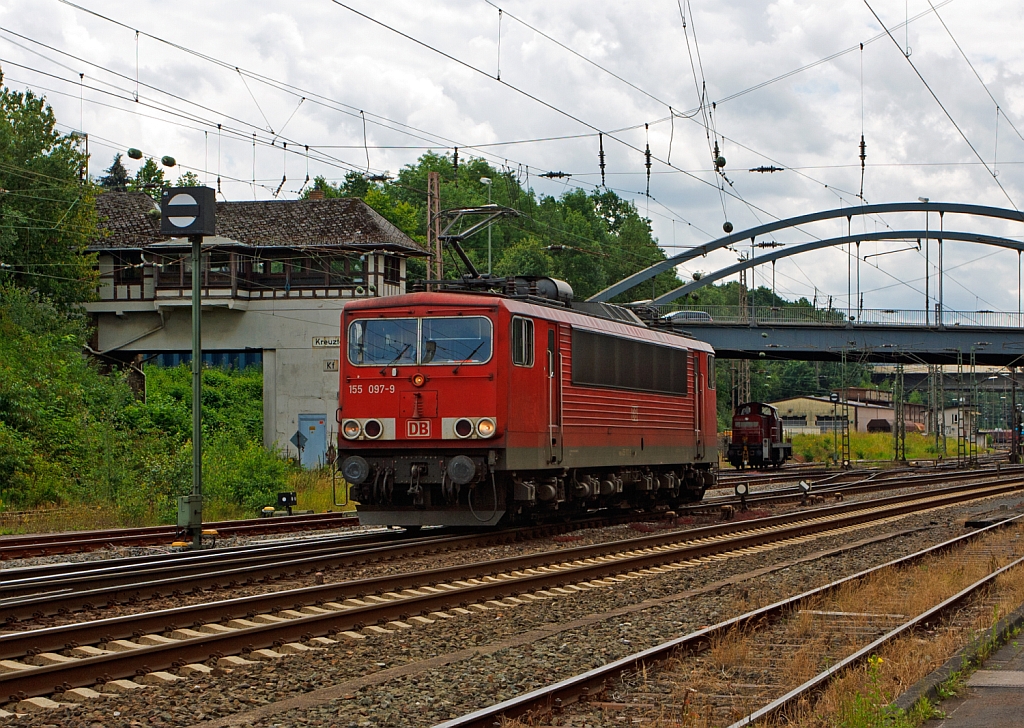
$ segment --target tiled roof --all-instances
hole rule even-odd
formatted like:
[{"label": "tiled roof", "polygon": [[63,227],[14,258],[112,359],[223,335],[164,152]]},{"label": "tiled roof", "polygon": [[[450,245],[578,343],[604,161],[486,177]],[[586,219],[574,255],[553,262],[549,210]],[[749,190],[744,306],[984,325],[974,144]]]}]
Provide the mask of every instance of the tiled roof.
[{"label": "tiled roof", "polygon": [[[317,200],[231,202],[217,202],[217,235],[250,247],[294,247],[331,246],[390,249],[411,254],[426,254],[424,249],[359,198],[334,198]],[[93,249],[139,248],[170,239],[159,233],[160,216],[148,211],[160,209],[145,193],[107,192],[97,196],[96,204],[101,226],[108,234],[94,242]]]},{"label": "tiled roof", "polygon": [[91,244],[94,249],[109,248],[140,248],[156,242],[164,241],[168,238],[160,234],[159,206],[146,193],[108,192],[96,196],[96,209],[101,228],[108,234]]}]

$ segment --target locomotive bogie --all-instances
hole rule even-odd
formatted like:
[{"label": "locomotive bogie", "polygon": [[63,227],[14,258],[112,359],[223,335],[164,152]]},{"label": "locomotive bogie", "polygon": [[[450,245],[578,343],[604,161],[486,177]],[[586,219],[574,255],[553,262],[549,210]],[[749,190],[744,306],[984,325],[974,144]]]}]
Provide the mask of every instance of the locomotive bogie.
[{"label": "locomotive bogie", "polygon": [[[360,484],[351,486],[350,494],[360,503],[360,522],[372,525],[429,525],[438,523],[437,509],[442,509],[444,525],[471,526],[496,523],[504,518],[509,522],[532,522],[555,516],[580,515],[599,508],[629,509],[662,506],[669,508],[701,500],[705,490],[716,482],[716,474],[711,467],[682,466],[673,470],[625,469],[588,472],[574,470],[553,472],[499,471],[487,464],[487,458],[462,454],[442,456],[432,452],[429,456],[411,456],[371,459],[369,476]],[[472,479],[462,483],[455,482],[451,476],[453,463],[471,462]]]}]

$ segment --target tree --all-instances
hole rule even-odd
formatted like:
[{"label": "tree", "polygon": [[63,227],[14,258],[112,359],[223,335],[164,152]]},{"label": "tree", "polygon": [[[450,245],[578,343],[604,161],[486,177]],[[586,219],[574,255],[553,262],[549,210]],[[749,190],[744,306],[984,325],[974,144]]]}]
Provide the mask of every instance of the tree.
[{"label": "tree", "polygon": [[190,170],[179,176],[175,184],[176,187],[194,187],[203,186],[199,176]]},{"label": "tree", "polygon": [[137,172],[134,179],[129,182],[129,190],[135,192],[144,192],[159,202],[163,189],[169,186],[164,177],[164,172],[153,158],[148,158]]},{"label": "tree", "polygon": [[[481,206],[490,200],[495,204],[517,210],[521,215],[496,221],[490,229],[495,270],[504,275],[542,274],[565,278],[580,298],[591,295],[609,284],[665,258],[651,232],[650,221],[640,216],[634,204],[610,191],[591,192],[575,189],[559,197],[539,197],[525,185],[526,177],[508,169],[496,169],[480,158],[461,157],[456,166],[454,156],[428,152],[413,163],[402,168],[394,181],[369,181],[361,172],[349,172],[342,183],[332,183],[319,176],[304,196],[317,189],[327,198],[358,197],[420,244],[425,244],[427,236],[426,195],[428,176],[432,171],[439,174],[441,207],[445,209]],[[488,234],[482,230],[461,243],[464,250],[478,270],[486,270]],[[658,295],[680,285],[674,270],[655,277],[653,288]],[[649,282],[622,296],[619,300],[650,297],[653,285]],[[407,269],[409,280],[417,280],[427,273],[425,266],[416,258]],[[445,277],[458,277],[458,266],[445,264]],[[545,248],[554,245],[557,252],[549,254]],[[480,182],[481,177],[492,180],[489,186]]]},{"label": "tree", "polygon": [[546,251],[541,241],[532,235],[517,242],[506,249],[494,267],[494,273],[499,276],[510,277],[519,275],[526,276],[546,276],[550,274],[554,264],[552,258]]},{"label": "tree", "polygon": [[93,188],[82,179],[87,159],[75,134],[58,134],[53,109],[31,91],[18,92],[0,85],[0,189],[0,248],[0,283],[34,290],[63,308],[89,298],[95,291],[94,257],[87,253],[87,246],[97,235]]},{"label": "tree", "polygon": [[99,185],[103,188],[110,191],[126,191],[130,180],[129,174],[122,162],[122,156],[119,151],[115,156],[110,167],[105,171],[106,175],[99,179]]}]

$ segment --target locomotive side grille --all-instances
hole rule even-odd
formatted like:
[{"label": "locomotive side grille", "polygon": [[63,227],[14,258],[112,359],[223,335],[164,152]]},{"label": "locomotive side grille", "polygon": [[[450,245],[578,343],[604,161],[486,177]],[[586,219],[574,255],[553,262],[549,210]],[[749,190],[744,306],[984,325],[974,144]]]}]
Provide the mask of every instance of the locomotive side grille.
[{"label": "locomotive side grille", "polygon": [[681,395],[688,394],[687,380],[689,369],[688,352],[685,350],[576,329],[572,329],[572,384],[585,385]]},{"label": "locomotive side grille", "polygon": [[[634,429],[641,425],[647,430],[669,433],[693,431],[695,412],[693,396],[684,397],[656,391],[646,392],[635,390],[627,393],[613,390],[604,392],[591,386],[579,386],[578,379],[580,350],[577,346],[579,334],[589,335],[602,344],[604,338],[632,343],[618,337],[606,337],[577,329],[563,331],[560,342],[562,352],[563,414],[565,427],[598,428],[603,431],[612,431],[625,428]],[[679,350],[685,368],[674,372],[685,392],[692,393],[691,371],[686,350]],[[584,345],[583,356],[593,356],[595,352]]]}]

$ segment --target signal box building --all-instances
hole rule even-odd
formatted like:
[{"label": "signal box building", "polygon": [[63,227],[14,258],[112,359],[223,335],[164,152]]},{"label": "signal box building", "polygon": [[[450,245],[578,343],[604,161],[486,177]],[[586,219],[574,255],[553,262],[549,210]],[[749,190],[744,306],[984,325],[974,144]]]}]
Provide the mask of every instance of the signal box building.
[{"label": "signal box building", "polygon": [[[297,454],[290,441],[299,430],[307,439],[301,460],[308,467],[322,461],[336,426],[334,413],[337,406],[340,313],[347,300],[405,293],[407,259],[427,256],[426,250],[356,197],[291,201],[221,202],[217,204],[217,236],[205,238],[202,271],[202,341],[205,363],[241,367],[261,363],[264,377],[264,445]],[[96,323],[92,350],[104,360],[134,363],[154,360],[171,366],[191,359],[191,272],[189,240],[160,235],[160,207],[144,193],[107,192],[98,196],[96,203],[102,234],[90,248],[98,254],[99,281],[98,300],[85,305]]]}]

